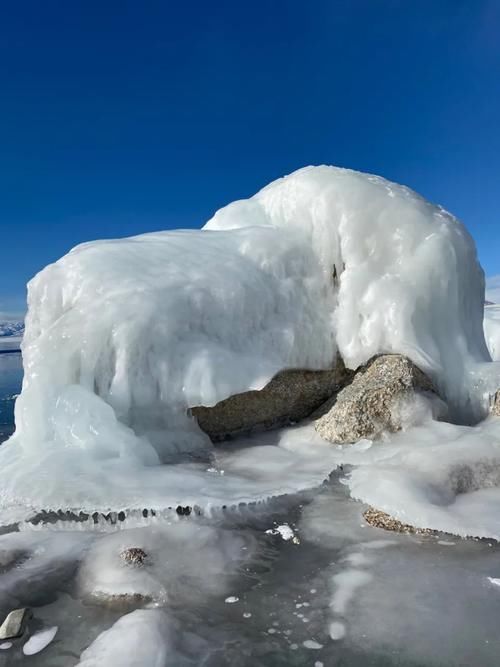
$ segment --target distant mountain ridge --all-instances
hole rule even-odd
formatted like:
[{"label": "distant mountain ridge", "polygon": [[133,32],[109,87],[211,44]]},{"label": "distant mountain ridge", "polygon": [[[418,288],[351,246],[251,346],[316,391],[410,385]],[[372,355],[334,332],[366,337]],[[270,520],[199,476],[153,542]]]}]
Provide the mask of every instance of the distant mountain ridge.
[{"label": "distant mountain ridge", "polygon": [[0,337],[19,337],[23,336],[24,332],[24,321],[12,321],[4,322],[0,321]]}]

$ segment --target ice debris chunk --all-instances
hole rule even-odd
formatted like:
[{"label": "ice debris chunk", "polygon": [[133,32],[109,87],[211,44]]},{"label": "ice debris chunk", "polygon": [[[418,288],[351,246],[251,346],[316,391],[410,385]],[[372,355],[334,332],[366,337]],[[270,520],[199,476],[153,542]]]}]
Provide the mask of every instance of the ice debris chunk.
[{"label": "ice debris chunk", "polygon": [[167,662],[169,654],[169,648],[172,641],[172,629],[167,615],[160,610],[137,610],[122,617],[109,629],[101,633],[97,638],[82,654],[77,667],[109,667],[114,664],[123,667],[157,667],[161,665],[174,665],[174,662]]},{"label": "ice debris chunk", "polygon": [[31,636],[27,642],[23,645],[23,653],[26,655],[33,655],[40,652],[48,646],[53,641],[58,630],[58,626],[54,626],[38,632]]},{"label": "ice debris chunk", "polygon": [[300,542],[299,538],[295,534],[294,530],[286,523],[277,526],[274,528],[266,530],[266,534],[275,535],[280,535],[283,540],[286,541],[292,540],[295,544],[299,544]]}]

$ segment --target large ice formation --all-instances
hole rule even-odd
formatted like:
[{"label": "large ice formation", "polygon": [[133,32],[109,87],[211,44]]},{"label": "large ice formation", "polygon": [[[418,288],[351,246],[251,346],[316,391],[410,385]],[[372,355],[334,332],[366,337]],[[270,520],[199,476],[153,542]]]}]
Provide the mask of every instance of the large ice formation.
[{"label": "large ice formation", "polygon": [[[262,472],[268,459],[277,493],[304,485],[305,454],[281,467],[276,461],[291,452],[272,453],[269,446],[259,464],[227,460],[236,472],[233,480],[201,471],[195,462],[162,467],[180,454],[204,458],[212,445],[187,413],[193,405],[211,405],[235,393],[263,387],[279,369],[295,367],[316,369],[332,367],[338,350],[349,368],[355,368],[378,353],[404,353],[433,378],[458,421],[472,421],[483,414],[492,368],[482,329],[484,280],[473,241],[462,224],[450,214],[403,187],[377,177],[331,167],[307,167],[274,182],[250,199],[233,203],[217,212],[202,230],[165,232],[80,245],[36,276],[29,285],[28,312],[23,349],[25,380],[16,407],[16,433],[0,452],[0,491],[3,506],[21,504],[32,509],[65,507],[95,509],[154,506],[145,502],[195,501],[195,489],[215,504],[228,495],[238,502],[270,492],[273,483]],[[328,474],[326,461],[308,466],[314,482]]]}]

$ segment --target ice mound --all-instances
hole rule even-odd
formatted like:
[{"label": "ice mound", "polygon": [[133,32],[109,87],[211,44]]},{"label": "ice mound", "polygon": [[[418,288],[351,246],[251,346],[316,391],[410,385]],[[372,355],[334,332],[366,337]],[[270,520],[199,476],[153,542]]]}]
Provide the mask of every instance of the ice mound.
[{"label": "ice mound", "polygon": [[500,361],[500,306],[496,305],[486,306],[484,310],[484,330],[486,343],[491,356],[494,361]]},{"label": "ice mound", "polygon": [[16,412],[16,429],[24,451],[52,448],[84,449],[97,458],[129,458],[146,465],[164,461],[177,452],[196,451],[208,443],[185,413],[191,405],[212,405],[231,394],[262,387],[279,369],[288,366],[326,367],[332,363],[336,351],[329,323],[333,302],[311,250],[301,247],[293,233],[290,237],[272,228],[227,232],[165,232],[114,241],[89,243],[78,247],[39,274],[29,285],[29,308],[23,350],[25,381]]},{"label": "ice mound", "polygon": [[137,610],[122,617],[108,630],[100,634],[97,638],[82,654],[77,667],[104,667],[115,665],[122,667],[156,667],[168,665],[175,666],[175,657],[172,653],[173,635],[175,628],[166,613],[160,610]]},{"label": "ice mound", "polygon": [[[182,605],[201,602],[202,598],[224,593],[230,577],[235,574],[238,566],[252,554],[253,546],[250,539],[229,531],[199,524],[192,521],[174,523],[169,525],[121,531],[97,539],[86,555],[79,574],[80,589],[84,598],[92,600],[113,601],[141,599],[159,604]],[[139,548],[146,554],[143,564],[126,563],[122,555],[126,549]]]},{"label": "ice mound", "polygon": [[338,168],[324,166],[304,168],[272,183],[248,200],[235,202],[217,212],[204,228],[223,230],[271,225],[287,233],[294,232],[301,236],[303,246],[312,248],[326,276],[336,276],[335,306],[332,325],[339,350],[347,366],[354,369],[377,353],[397,352],[407,356],[432,377],[453,406],[465,409],[473,391],[466,369],[476,362],[490,361],[482,330],[485,282],[483,272],[477,260],[475,245],[464,226],[447,211],[430,203],[408,188],[375,176]]},{"label": "ice mound", "polygon": [[352,496],[389,514],[400,521],[421,528],[429,528],[461,536],[486,537],[500,540],[500,525],[498,519],[500,508],[500,419],[490,418],[478,426],[468,427],[430,421],[405,433],[396,435],[380,449],[373,447],[362,453],[346,455],[345,461],[357,464],[348,477],[347,482]]},{"label": "ice mound", "polygon": [[82,244],[39,274],[30,282],[23,354],[25,374],[22,392],[16,403],[16,433],[0,451],[0,503],[15,518],[15,508],[110,510],[164,506],[202,501],[205,505],[255,501],[271,493],[303,488],[326,477],[325,463],[312,462],[308,475],[300,472],[306,456],[295,452],[265,453],[268,459],[287,458],[287,466],[276,466],[272,481],[260,467],[258,474],[208,477],[203,464],[185,463],[180,467],[159,465],[187,456],[208,460],[212,445],[189,416],[192,405],[212,405],[235,393],[261,388],[281,369],[293,367],[316,369],[332,367],[338,350],[352,369],[378,353],[397,352],[407,355],[434,379],[458,420],[476,420],[484,411],[487,392],[498,379],[498,370],[492,370],[482,328],[484,284],[473,241],[461,223],[443,209],[432,205],[410,190],[377,177],[331,167],[307,167],[273,183],[248,200],[236,202],[219,211],[202,230],[155,233],[131,238]]}]

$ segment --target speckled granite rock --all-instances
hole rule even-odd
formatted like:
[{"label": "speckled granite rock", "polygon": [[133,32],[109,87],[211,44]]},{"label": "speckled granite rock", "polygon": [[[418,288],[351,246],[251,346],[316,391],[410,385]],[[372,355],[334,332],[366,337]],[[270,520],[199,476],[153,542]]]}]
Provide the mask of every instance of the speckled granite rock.
[{"label": "speckled granite rock", "polygon": [[428,377],[408,358],[395,354],[377,356],[358,370],[352,382],[331,399],[321,410],[323,414],[315,423],[316,430],[325,439],[334,443],[346,443],[355,442],[362,438],[375,438],[383,431],[395,432],[402,427],[395,407],[400,400],[409,397],[416,392],[428,392],[437,395],[437,391]]},{"label": "speckled granite rock", "polygon": [[436,531],[424,528],[423,529],[415,527],[409,524],[406,524],[392,517],[388,514],[372,507],[370,507],[363,513],[363,517],[369,525],[386,530],[401,533],[411,534],[430,535],[436,534]]},{"label": "speckled granite rock", "polygon": [[130,547],[121,552],[120,557],[128,564],[136,566],[142,566],[148,557],[147,553],[143,549],[139,547]]},{"label": "speckled granite rock", "polygon": [[240,434],[280,427],[307,418],[333,394],[339,390],[352,377],[352,372],[346,369],[339,357],[334,369],[314,371],[315,370],[294,369],[281,371],[261,391],[251,391],[231,396],[212,407],[197,406],[191,409],[192,414],[196,418],[201,429],[214,441],[220,441]]}]

